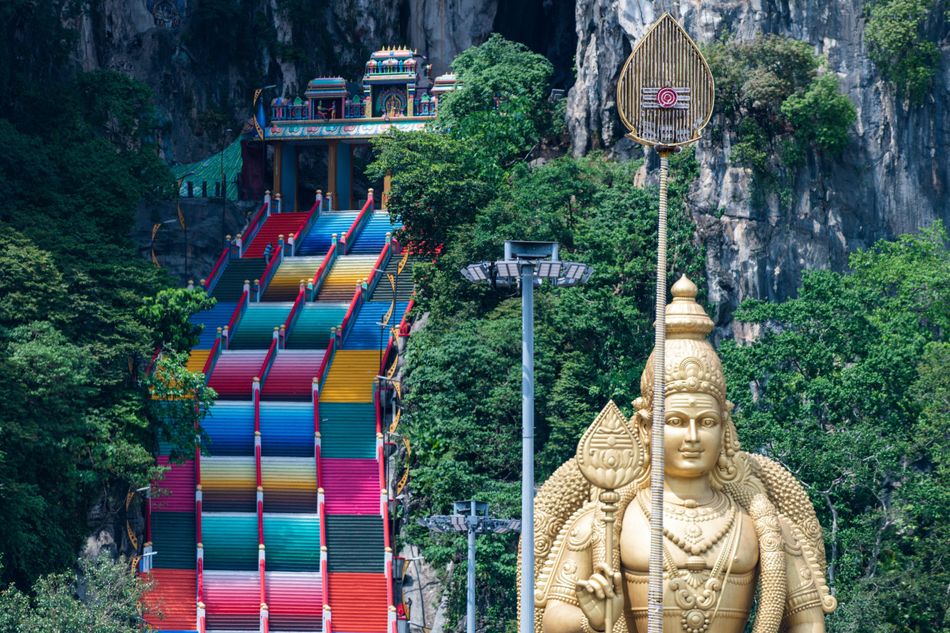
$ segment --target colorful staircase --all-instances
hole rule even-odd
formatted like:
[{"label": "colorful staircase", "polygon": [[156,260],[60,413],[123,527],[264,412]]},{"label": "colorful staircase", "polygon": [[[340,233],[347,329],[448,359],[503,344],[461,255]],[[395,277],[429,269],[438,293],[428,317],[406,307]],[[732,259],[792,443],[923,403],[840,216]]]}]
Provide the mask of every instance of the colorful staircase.
[{"label": "colorful staircase", "polygon": [[309,232],[297,246],[297,255],[304,256],[325,255],[329,250],[332,243],[332,236],[336,234],[339,240],[352,226],[360,213],[356,211],[341,211],[339,212],[331,212],[320,215]]},{"label": "colorful staircase", "polygon": [[348,301],[353,295],[357,283],[371,276],[377,259],[377,255],[346,255],[337,257],[329,273],[320,290],[318,297],[318,301]]},{"label": "colorful staircase", "polygon": [[391,223],[388,211],[374,212],[360,230],[354,242],[350,246],[348,253],[356,255],[361,254],[369,254],[376,255],[382,250],[386,243],[387,234],[392,235],[401,225]]},{"label": "colorful staircase", "polygon": [[249,281],[252,285],[255,279],[259,279],[264,271],[266,264],[263,258],[235,258],[230,260],[210,293],[220,302],[238,302],[244,290],[244,282]]},{"label": "colorful staircase", "polygon": [[280,235],[284,237],[285,242],[303,226],[309,216],[309,212],[290,212],[269,215],[253,237],[250,243],[244,247],[242,258],[263,258],[267,245],[271,244],[271,253],[275,252],[278,247]]},{"label": "colorful staircase", "polygon": [[[397,270],[387,256],[385,235],[392,230],[387,213],[351,211],[321,214],[311,223],[298,214],[269,215],[240,258],[230,258],[212,288],[221,303],[192,320],[205,326],[188,366],[209,367],[208,384],[220,394],[202,425],[206,449],[192,460],[171,466],[156,486],[148,521],[153,554],[149,566],[156,587],[147,602],[163,609],[165,620],[150,614],[149,623],[158,630],[233,633],[240,631],[370,633],[396,633],[392,589],[392,564],[382,460],[381,419],[375,391],[389,337],[407,309],[406,300],[392,301],[392,291],[356,295],[357,282],[372,277],[375,265]],[[257,301],[253,283],[265,269],[258,250],[275,231],[288,235],[306,224],[310,227],[297,241],[295,257],[286,252]],[[337,254],[314,301],[299,293],[301,279],[312,280],[332,244],[332,234],[349,235],[354,255]],[[253,282],[249,304],[239,303],[245,278]],[[217,339],[217,328],[230,324],[228,336]],[[274,326],[287,325],[275,338]],[[408,285],[405,271],[399,282]]]}]

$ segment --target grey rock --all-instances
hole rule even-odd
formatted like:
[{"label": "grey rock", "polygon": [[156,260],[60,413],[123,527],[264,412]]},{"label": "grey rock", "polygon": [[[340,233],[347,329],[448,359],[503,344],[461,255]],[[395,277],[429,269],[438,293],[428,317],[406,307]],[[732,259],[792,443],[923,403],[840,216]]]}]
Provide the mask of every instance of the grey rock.
[{"label": "grey rock", "polygon": [[863,0],[777,1],[650,2],[646,0],[576,0],[577,55],[577,80],[569,95],[567,119],[575,155],[603,147],[620,157],[634,155],[620,138],[625,131],[616,114],[614,92],[619,68],[649,24],[668,9],[698,42],[709,42],[727,33],[743,41],[766,33],[810,41],[817,53],[827,56],[829,71],[837,73],[842,89],[856,105],[858,116],[850,145],[839,160],[812,156],[796,176],[790,204],[784,205],[775,197],[758,207],[751,201],[751,173],[729,162],[731,136],[726,131],[697,145],[700,176],[690,191],[690,208],[707,255],[707,282],[710,300],[717,306],[716,317],[720,335],[749,336],[749,329],[731,321],[736,305],[747,297],[782,300],[794,295],[804,269],[814,268],[846,269],[848,253],[899,234],[916,231],[939,218],[950,222],[947,192],[950,164],[945,160],[950,134],[946,112],[950,71],[946,24],[935,20],[933,38],[942,40],[940,72],[930,99],[916,108],[901,102],[868,59],[863,37],[865,4]]}]

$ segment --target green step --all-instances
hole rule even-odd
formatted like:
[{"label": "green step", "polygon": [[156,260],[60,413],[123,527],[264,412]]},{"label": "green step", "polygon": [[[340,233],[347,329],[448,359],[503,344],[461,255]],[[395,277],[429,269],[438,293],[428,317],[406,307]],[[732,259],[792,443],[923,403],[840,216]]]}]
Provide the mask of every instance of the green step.
[{"label": "green step", "polygon": [[349,303],[312,302],[303,305],[300,314],[288,336],[286,345],[287,349],[325,349],[329,342],[331,334],[331,327],[340,327],[348,309]]},{"label": "green step", "polygon": [[279,514],[265,513],[263,517],[267,571],[320,571],[320,531],[319,516],[315,514]]},{"label": "green step", "polygon": [[376,421],[375,406],[370,403],[320,403],[321,457],[329,458],[376,459]]},{"label": "green step", "polygon": [[152,533],[152,544],[155,555],[153,562],[156,568],[191,569],[196,568],[196,527],[195,514],[191,512],[153,512],[150,518]]},{"label": "green step", "polygon": [[238,301],[242,295],[245,279],[253,285],[254,280],[260,278],[266,266],[263,258],[247,258],[243,259],[232,257],[212,291],[212,295],[220,301]]},{"label": "green step", "polygon": [[384,545],[383,524],[381,516],[365,516],[331,515],[327,517],[328,567],[329,572],[384,572]]},{"label": "green step", "polygon": [[204,547],[204,568],[212,570],[253,571],[258,569],[258,540],[257,517],[256,513],[202,513],[202,539]]},{"label": "green step", "polygon": [[232,334],[228,349],[265,349],[269,347],[273,338],[274,327],[284,324],[289,314],[293,304],[286,302],[279,303],[251,303],[246,309],[240,321]]}]

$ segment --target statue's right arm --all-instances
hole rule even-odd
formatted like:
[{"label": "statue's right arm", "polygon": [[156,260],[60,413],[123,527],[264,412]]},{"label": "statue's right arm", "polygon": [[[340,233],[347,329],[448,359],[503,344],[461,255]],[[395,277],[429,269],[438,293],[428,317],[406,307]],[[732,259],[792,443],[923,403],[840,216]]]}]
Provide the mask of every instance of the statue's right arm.
[{"label": "statue's right arm", "polygon": [[582,622],[585,617],[583,613],[579,607],[556,599],[548,600],[544,613],[542,624],[543,633],[583,633]]},{"label": "statue's right arm", "polygon": [[592,532],[592,522],[590,514],[585,514],[568,527],[568,536],[563,542],[556,568],[551,579],[551,584],[546,593],[547,599],[542,622],[542,633],[583,633],[582,623],[586,616],[580,607],[576,592],[578,580],[587,580],[592,574],[592,554],[591,550]]}]

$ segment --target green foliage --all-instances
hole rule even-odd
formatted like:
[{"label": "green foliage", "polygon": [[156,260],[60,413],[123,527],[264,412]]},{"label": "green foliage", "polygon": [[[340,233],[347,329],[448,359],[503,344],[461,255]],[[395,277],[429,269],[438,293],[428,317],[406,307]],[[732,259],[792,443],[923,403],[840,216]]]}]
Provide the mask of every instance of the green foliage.
[{"label": "green foliage", "polygon": [[168,288],[160,291],[154,296],[144,298],[143,305],[139,308],[138,315],[146,326],[154,333],[152,343],[155,349],[167,349],[183,352],[190,350],[197,344],[202,326],[191,325],[188,320],[192,314],[213,308],[216,303],[216,299],[209,297],[203,289],[190,290],[179,288]]},{"label": "green foliage", "polygon": [[848,132],[856,119],[856,110],[847,98],[840,94],[837,79],[829,74],[824,74],[812,81],[803,93],[790,95],[781,105],[781,111],[787,118],[794,128],[794,136],[799,142],[799,147],[803,144],[814,146],[833,154],[840,154],[849,143]]},{"label": "green foliage", "polygon": [[846,96],[841,94],[836,77],[827,71],[821,73],[821,60],[806,42],[775,36],[767,36],[748,42],[727,41],[713,44],[704,49],[716,82],[716,110],[723,115],[725,123],[736,130],[730,156],[733,162],[753,169],[758,194],[778,193],[789,187],[796,168],[813,152],[833,156],[839,155],[849,143],[849,132],[856,118],[856,110]]},{"label": "green foliage", "polygon": [[798,298],[779,304],[746,301],[736,315],[740,320],[761,325],[766,333],[752,345],[723,344],[721,352],[736,408],[736,421],[745,449],[767,454],[782,462],[806,484],[826,531],[830,579],[841,605],[829,621],[832,631],[938,631],[947,626],[946,605],[933,591],[950,583],[950,479],[947,466],[950,388],[946,376],[950,322],[950,255],[945,228],[938,224],[920,233],[853,254],[850,275],[819,271],[805,273]]},{"label": "green foliage", "polygon": [[[151,427],[155,430],[158,440],[171,446],[170,457],[174,460],[193,456],[195,448],[195,430],[210,410],[217,395],[214,389],[207,386],[204,374],[189,371],[186,366],[188,353],[165,349],[157,359],[152,372],[145,378],[145,386],[151,395],[148,410]],[[190,313],[184,313],[186,321]]]},{"label": "green foliage", "polygon": [[552,109],[546,99],[553,68],[543,56],[532,52],[523,45],[510,41],[494,33],[484,44],[463,51],[452,63],[452,69],[456,74],[461,85],[458,89],[446,95],[439,103],[438,125],[451,134],[468,142],[470,150],[484,155],[484,160],[491,164],[508,165],[527,151],[540,140],[541,134],[550,125]]},{"label": "green foliage", "polygon": [[[184,435],[184,420],[161,420],[155,413],[143,370],[157,346],[184,345],[195,336],[186,313],[203,305],[199,294],[188,297],[172,292],[144,301],[169,285],[170,278],[137,255],[129,240],[135,209],[144,198],[160,198],[174,191],[174,183],[155,148],[155,118],[149,91],[141,84],[115,72],[82,73],[70,65],[68,54],[72,39],[60,20],[71,17],[76,3],[55,0],[51,2],[18,2],[0,7],[2,100],[5,105],[0,123],[0,193],[5,201],[0,211],[0,433],[4,438],[0,461],[0,548],[4,560],[3,579],[28,588],[38,577],[69,565],[85,535],[89,507],[112,507],[110,496],[147,483],[155,472],[151,447],[160,433]],[[177,374],[175,385],[188,386],[192,376]]]},{"label": "green foliage", "polygon": [[[656,192],[631,186],[640,163],[614,163],[599,155],[554,159],[539,167],[526,164],[523,156],[546,135],[559,133],[548,115],[547,93],[550,68],[545,60],[495,36],[484,45],[462,54],[454,65],[464,87],[440,104],[439,128],[447,133],[397,134],[377,142],[373,175],[394,174],[389,210],[406,224],[401,238],[440,252],[436,260],[415,266],[417,302],[429,315],[428,326],[413,336],[407,349],[404,412],[400,429],[412,442],[411,518],[446,512],[453,500],[473,497],[490,502],[494,515],[514,517],[520,515],[521,353],[520,300],[516,289],[492,289],[466,283],[457,271],[468,262],[498,258],[505,239],[559,241],[562,258],[592,263],[595,273],[583,287],[538,290],[536,300],[536,371],[538,475],[540,481],[575,450],[577,438],[609,397],[625,405],[633,399],[640,372],[652,344],[652,286],[657,215]],[[513,625],[517,536],[479,537],[478,578],[479,618],[487,630],[510,630]],[[702,256],[692,241],[693,226],[684,205],[686,190],[699,172],[692,151],[676,156],[670,190],[671,265],[676,272],[700,276]],[[422,528],[408,522],[401,538],[422,545],[426,559],[441,569],[460,560],[462,539],[452,536],[431,536]],[[445,579],[454,617],[464,612],[464,565]]]},{"label": "green foliage", "polygon": [[864,32],[870,58],[879,68],[883,76],[897,86],[913,102],[920,103],[931,87],[939,65],[940,53],[937,44],[925,37],[925,27],[936,7],[934,0],[875,0],[870,6]]},{"label": "green foliage", "polygon": [[142,630],[142,599],[148,586],[131,573],[129,564],[124,558],[114,561],[104,555],[94,560],[79,559],[79,577],[71,573],[52,574],[39,579],[33,586],[31,595],[25,594],[14,586],[9,586],[0,592],[0,633],[19,633],[25,631],[36,633],[135,633]]}]

